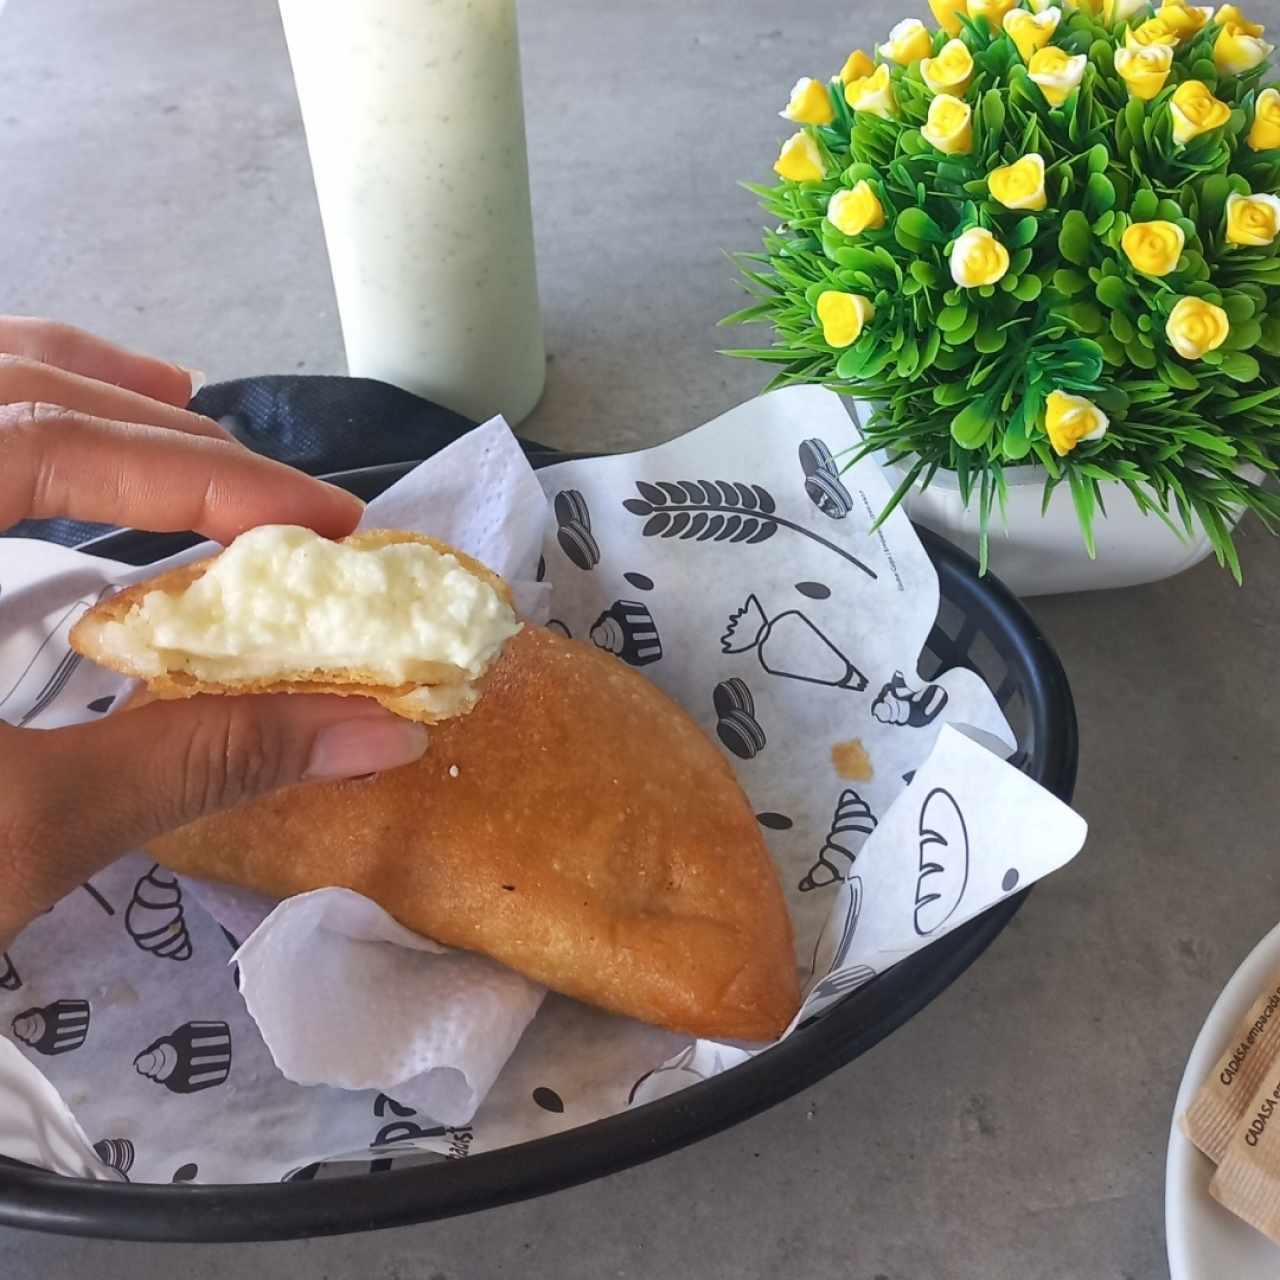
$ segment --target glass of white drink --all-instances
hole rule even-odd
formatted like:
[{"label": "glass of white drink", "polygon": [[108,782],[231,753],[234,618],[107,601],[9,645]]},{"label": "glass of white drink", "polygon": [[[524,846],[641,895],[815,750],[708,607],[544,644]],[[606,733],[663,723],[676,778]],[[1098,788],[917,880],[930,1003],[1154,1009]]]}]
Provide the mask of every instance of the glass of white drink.
[{"label": "glass of white drink", "polygon": [[481,421],[499,411],[514,425],[531,411],[541,394],[546,366],[538,305],[529,195],[515,0],[279,0],[322,214],[350,374],[386,380]]}]

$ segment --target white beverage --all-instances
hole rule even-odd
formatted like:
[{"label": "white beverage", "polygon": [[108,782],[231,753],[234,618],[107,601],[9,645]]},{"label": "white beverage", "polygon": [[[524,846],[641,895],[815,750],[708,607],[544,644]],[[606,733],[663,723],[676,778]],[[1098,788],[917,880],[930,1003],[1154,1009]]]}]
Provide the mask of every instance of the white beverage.
[{"label": "white beverage", "polygon": [[394,383],[481,421],[499,411],[513,424],[530,413],[543,389],[545,358],[538,305],[528,181],[515,0],[279,0],[322,214],[350,373]]}]

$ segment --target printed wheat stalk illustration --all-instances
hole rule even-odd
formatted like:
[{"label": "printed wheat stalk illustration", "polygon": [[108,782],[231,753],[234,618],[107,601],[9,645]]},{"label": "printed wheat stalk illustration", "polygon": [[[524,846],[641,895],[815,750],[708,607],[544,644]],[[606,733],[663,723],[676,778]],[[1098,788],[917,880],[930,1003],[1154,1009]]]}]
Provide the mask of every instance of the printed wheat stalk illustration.
[{"label": "printed wheat stalk illustration", "polygon": [[870,567],[844,549],[808,529],[777,514],[775,501],[770,493],[759,485],[725,481],[635,482],[640,497],[624,500],[623,506],[632,514],[647,518],[642,531],[643,536],[690,540],[758,544],[767,541],[781,528],[787,528],[813,540],[851,563],[874,580],[878,576]]}]

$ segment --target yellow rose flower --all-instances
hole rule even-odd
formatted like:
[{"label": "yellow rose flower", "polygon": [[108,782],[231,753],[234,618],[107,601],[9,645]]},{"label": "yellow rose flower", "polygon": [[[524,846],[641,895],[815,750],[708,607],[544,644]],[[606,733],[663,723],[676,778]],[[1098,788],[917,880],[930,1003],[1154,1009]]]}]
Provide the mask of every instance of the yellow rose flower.
[{"label": "yellow rose flower", "polygon": [[934,93],[949,93],[959,96],[963,95],[971,80],[974,69],[973,58],[967,46],[961,39],[950,39],[936,56],[923,58],[920,65],[921,75],[928,88]]},{"label": "yellow rose flower", "polygon": [[1103,13],[1103,20],[1109,26],[1113,26],[1119,22],[1126,21],[1149,3],[1149,0],[1104,0]]},{"label": "yellow rose flower", "polygon": [[1159,17],[1152,17],[1135,28],[1127,28],[1125,34],[1125,48],[1136,49],[1158,45],[1167,45],[1175,48],[1180,42],[1178,34]]},{"label": "yellow rose flower", "polygon": [[1045,429],[1055,453],[1061,456],[1067,455],[1083,441],[1096,441],[1105,435],[1109,426],[1109,418],[1100,407],[1086,397],[1055,390],[1046,398]]},{"label": "yellow rose flower", "polygon": [[944,154],[968,154],[972,149],[972,111],[968,104],[950,94],[938,94],[931,102],[926,123],[921,128],[921,133],[931,145]]},{"label": "yellow rose flower", "polygon": [[993,31],[998,33],[1001,28],[1004,15],[1017,5],[1017,0],[968,0],[968,13],[971,18],[986,17]]},{"label": "yellow rose flower", "polygon": [[1105,0],[1066,0],[1066,6],[1071,9],[1075,9],[1095,17],[1104,16],[1105,8]]},{"label": "yellow rose flower", "polygon": [[786,140],[774,165],[774,169],[782,178],[797,182],[819,182],[826,176],[825,165],[822,154],[815,141],[807,132],[799,131]]},{"label": "yellow rose flower", "polygon": [[835,114],[826,85],[810,77],[804,77],[797,81],[791,92],[787,107],[779,114],[784,118],[800,124],[827,125],[834,120]]},{"label": "yellow rose flower", "polygon": [[1178,354],[1188,360],[1201,358],[1205,353],[1221,346],[1229,332],[1229,318],[1222,308],[1197,297],[1183,295],[1174,307],[1166,323],[1166,335]]},{"label": "yellow rose flower", "polygon": [[1236,5],[1228,3],[1220,6],[1213,19],[1216,25],[1221,27],[1232,26],[1237,27],[1244,35],[1260,36],[1264,34],[1265,28],[1262,24],[1256,24],[1247,19],[1242,12]]},{"label": "yellow rose flower", "polygon": [[912,18],[900,21],[890,30],[888,42],[879,46],[879,53],[884,57],[905,66],[929,55],[932,50],[932,39],[927,29],[920,20]]},{"label": "yellow rose flower", "polygon": [[1124,81],[1130,95],[1144,101],[1152,100],[1163,89],[1171,70],[1174,52],[1172,47],[1164,45],[1153,45],[1145,47],[1117,49],[1114,56],[1114,68]]},{"label": "yellow rose flower", "polygon": [[1030,7],[1031,11],[1038,13],[1042,12],[1053,5],[1056,0],[1030,0]]},{"label": "yellow rose flower", "polygon": [[1261,247],[1272,243],[1280,230],[1280,198],[1270,194],[1243,195],[1234,192],[1226,198],[1226,238],[1229,243],[1241,246]]},{"label": "yellow rose flower", "polygon": [[875,309],[871,301],[863,295],[832,290],[827,290],[819,295],[816,305],[817,316],[822,327],[824,340],[832,347],[841,348],[851,345],[860,335],[865,325],[874,317]]},{"label": "yellow rose flower", "polygon": [[1174,223],[1160,220],[1133,223],[1125,230],[1120,245],[1135,270],[1154,277],[1166,276],[1176,268],[1185,243],[1185,235],[1181,227]]},{"label": "yellow rose flower", "polygon": [[846,102],[856,111],[862,111],[888,119],[896,113],[896,104],[888,64],[881,64],[871,75],[849,82],[845,90]]},{"label": "yellow rose flower", "polygon": [[1253,123],[1247,136],[1247,143],[1253,150],[1258,151],[1280,148],[1280,91],[1274,88],[1266,88],[1258,96],[1255,103]]},{"label": "yellow rose flower", "polygon": [[1040,153],[1030,152],[1011,165],[994,169],[988,176],[988,188],[992,197],[1007,208],[1014,210],[1041,210],[1046,207],[1045,178],[1045,163]]},{"label": "yellow rose flower", "polygon": [[873,74],[875,70],[875,64],[868,54],[860,48],[852,51],[841,68],[838,77],[843,84],[847,84],[855,80],[864,78]]},{"label": "yellow rose flower", "polygon": [[957,15],[967,15],[967,0],[929,0],[929,6],[935,19],[943,30],[950,36],[957,36],[962,29],[962,23]]},{"label": "yellow rose flower", "polygon": [[827,208],[827,217],[838,230],[849,236],[856,236],[869,229],[877,229],[884,226],[885,218],[883,208],[876,194],[867,181],[861,180],[851,189],[838,190],[830,197]]},{"label": "yellow rose flower", "polygon": [[1024,62],[1029,62],[1034,53],[1046,45],[1059,24],[1061,17],[1061,10],[1053,5],[1036,14],[1020,9],[1014,9],[1005,15],[1003,26],[1005,31],[1013,41]]},{"label": "yellow rose flower", "polygon": [[986,229],[975,227],[964,232],[954,243],[949,261],[951,275],[957,285],[966,288],[995,284],[1008,272],[1010,256],[1006,248]]},{"label": "yellow rose flower", "polygon": [[1213,15],[1213,6],[1200,7],[1181,3],[1170,3],[1166,1],[1156,12],[1156,18],[1160,21],[1182,40],[1192,37],[1207,24]]},{"label": "yellow rose flower", "polygon": [[1224,125],[1230,119],[1231,109],[1227,104],[1214,96],[1203,81],[1187,80],[1178,86],[1169,101],[1169,108],[1173,123],[1173,138],[1177,144],[1184,145],[1195,137]]},{"label": "yellow rose flower", "polygon": [[1214,44],[1213,57],[1216,68],[1224,75],[1240,75],[1253,69],[1265,61],[1274,49],[1273,45],[1262,39],[1260,34],[1250,34],[1233,23],[1222,28]]},{"label": "yellow rose flower", "polygon": [[1081,82],[1087,65],[1087,56],[1083,54],[1070,56],[1063,50],[1054,46],[1048,46],[1036,52],[1029,61],[1028,68],[1029,78],[1036,83],[1051,106],[1061,106]]}]

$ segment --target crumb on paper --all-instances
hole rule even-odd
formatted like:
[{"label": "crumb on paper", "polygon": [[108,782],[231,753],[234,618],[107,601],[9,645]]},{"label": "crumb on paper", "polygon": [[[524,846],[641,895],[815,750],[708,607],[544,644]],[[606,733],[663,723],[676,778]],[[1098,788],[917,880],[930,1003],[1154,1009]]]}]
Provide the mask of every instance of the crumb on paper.
[{"label": "crumb on paper", "polygon": [[459,767],[455,764],[450,766],[448,772],[450,777],[455,779],[459,777],[460,773]]},{"label": "crumb on paper", "polygon": [[873,779],[874,773],[870,759],[861,740],[856,738],[834,744],[831,750],[832,765],[839,776],[845,780],[867,782]]}]

